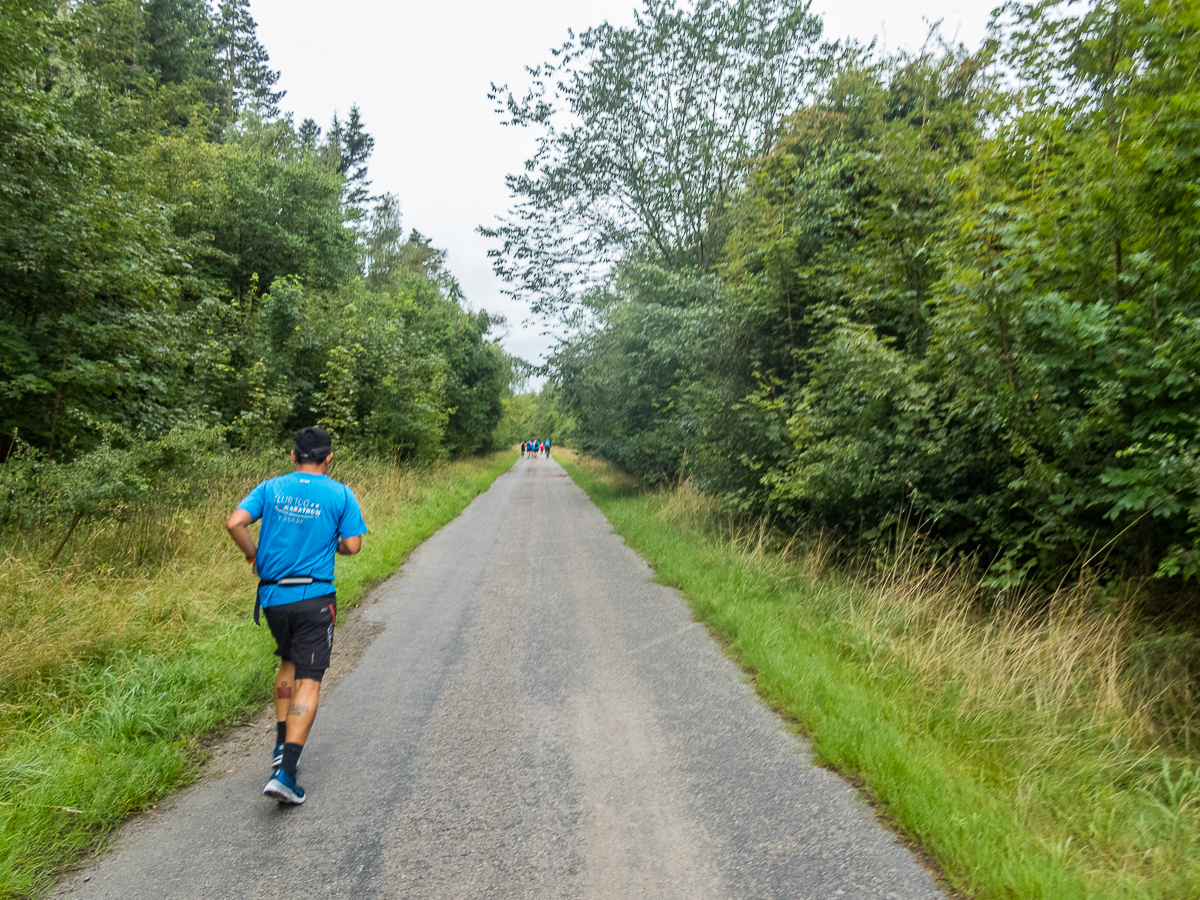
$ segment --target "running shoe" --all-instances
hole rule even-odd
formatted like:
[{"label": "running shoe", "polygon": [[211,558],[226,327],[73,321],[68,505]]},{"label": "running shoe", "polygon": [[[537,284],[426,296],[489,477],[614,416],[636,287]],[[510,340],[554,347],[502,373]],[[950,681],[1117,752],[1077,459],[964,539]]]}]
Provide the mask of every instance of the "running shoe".
[{"label": "running shoe", "polygon": [[272,776],[263,789],[264,795],[275,799],[280,803],[287,805],[300,805],[305,801],[306,791],[296,783],[295,779],[284,770],[280,768],[273,771]]},{"label": "running shoe", "polygon": [[281,743],[275,746],[273,753],[272,769],[279,769],[283,763],[283,755],[284,745]]}]

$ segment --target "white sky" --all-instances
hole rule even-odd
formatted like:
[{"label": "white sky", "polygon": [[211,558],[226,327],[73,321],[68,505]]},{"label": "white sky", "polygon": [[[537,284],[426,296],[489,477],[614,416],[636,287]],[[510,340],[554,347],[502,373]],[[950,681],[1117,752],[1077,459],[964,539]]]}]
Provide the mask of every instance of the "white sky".
[{"label": "white sky", "polygon": [[[397,2],[386,0],[251,0],[251,11],[274,68],[282,71],[280,86],[288,92],[281,107],[294,113],[297,123],[309,116],[325,128],[335,110],[343,116],[353,102],[359,104],[367,131],[377,139],[369,168],[373,193],[394,192],[400,199],[406,230],[415,228],[449,253],[448,263],[472,306],[503,314],[510,321],[504,347],[524,359],[540,363],[551,343],[537,323],[523,327],[529,311],[503,296],[486,254],[490,244],[474,230],[506,213],[509,203],[504,175],[519,171],[533,147],[533,132],[502,127],[486,95],[491,81],[518,89],[525,85],[524,65],[537,65],[566,40],[568,27],[578,32],[606,20],[617,26],[631,23],[635,0],[443,0],[436,2]],[[824,18],[826,38],[854,37],[865,42],[878,35],[886,47],[919,46],[927,32],[926,20],[943,20],[945,33],[970,45],[982,40],[993,3],[976,0],[814,0],[812,9]]]}]

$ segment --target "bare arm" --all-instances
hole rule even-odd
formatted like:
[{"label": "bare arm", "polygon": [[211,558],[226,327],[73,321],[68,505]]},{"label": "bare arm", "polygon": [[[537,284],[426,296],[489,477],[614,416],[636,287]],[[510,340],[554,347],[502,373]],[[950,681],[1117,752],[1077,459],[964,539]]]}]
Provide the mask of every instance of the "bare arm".
[{"label": "bare arm", "polygon": [[338,541],[337,552],[343,555],[352,555],[357,554],[361,549],[362,535],[343,538]]},{"label": "bare arm", "polygon": [[248,526],[254,521],[249,513],[241,509],[236,509],[226,522],[227,530],[233,540],[242,551],[246,558],[253,568],[257,550],[256,546],[248,531]]}]

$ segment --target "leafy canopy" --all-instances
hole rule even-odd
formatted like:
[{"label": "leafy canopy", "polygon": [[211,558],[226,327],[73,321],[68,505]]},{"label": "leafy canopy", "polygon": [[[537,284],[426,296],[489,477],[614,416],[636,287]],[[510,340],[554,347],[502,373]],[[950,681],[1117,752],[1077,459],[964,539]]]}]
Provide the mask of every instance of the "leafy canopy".
[{"label": "leafy canopy", "polygon": [[500,243],[490,254],[511,295],[529,302],[536,313],[559,313],[577,303],[582,290],[603,280],[611,264],[631,254],[671,269],[710,269],[725,238],[719,210],[736,186],[739,162],[767,150],[777,136],[780,117],[795,105],[817,73],[812,52],[822,27],[802,0],[705,0],[685,5],[669,0],[648,0],[627,29],[604,24],[570,37],[544,64],[527,69],[533,82],[522,98],[495,84],[491,93],[506,124],[538,130],[538,144],[523,173],[507,177],[514,207],[509,217],[479,231]]}]

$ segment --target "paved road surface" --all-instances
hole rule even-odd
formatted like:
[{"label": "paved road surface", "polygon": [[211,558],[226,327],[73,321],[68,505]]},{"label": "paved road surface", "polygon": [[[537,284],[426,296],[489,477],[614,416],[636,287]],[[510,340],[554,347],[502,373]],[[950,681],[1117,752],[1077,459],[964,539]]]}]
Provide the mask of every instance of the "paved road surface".
[{"label": "paved road surface", "polygon": [[112,854],[61,884],[53,895],[83,898],[357,898],[814,898],[941,898],[931,879],[838,778],[809,764],[804,744],[782,728],[672,590],[648,582],[651,573],[553,460],[524,460],[415,553],[366,613],[384,626],[355,669],[324,700],[299,770],[310,797],[302,808],[282,809],[259,793],[267,775],[269,746],[221,778],[197,785],[172,803],[170,810],[126,829]]}]

